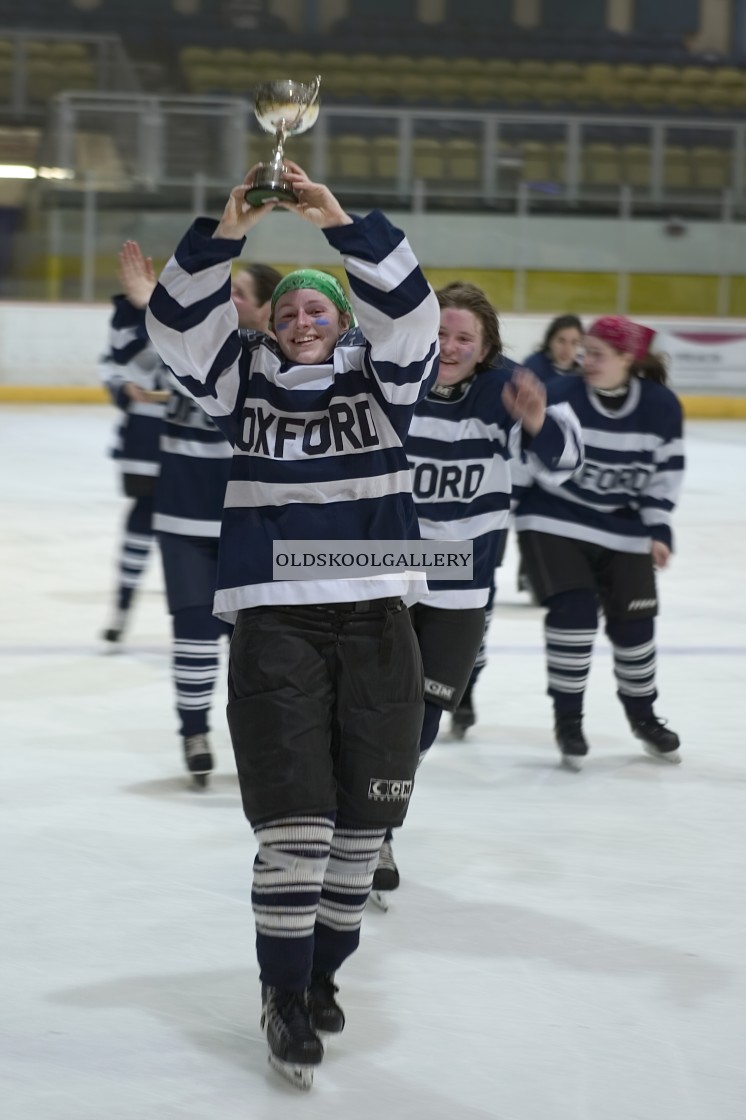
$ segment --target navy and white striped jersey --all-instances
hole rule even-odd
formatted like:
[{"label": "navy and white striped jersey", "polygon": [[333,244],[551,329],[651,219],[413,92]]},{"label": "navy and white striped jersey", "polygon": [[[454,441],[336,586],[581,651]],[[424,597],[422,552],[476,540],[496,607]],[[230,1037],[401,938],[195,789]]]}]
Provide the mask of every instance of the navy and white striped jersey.
[{"label": "navy and white striped jersey", "polygon": [[576,365],[568,370],[559,370],[552,362],[548,353],[544,351],[537,351],[528,356],[522,364],[523,368],[527,368],[532,372],[546,385],[553,381],[554,377],[575,376],[580,373],[580,366]]},{"label": "navy and white striped jersey", "polygon": [[547,477],[559,483],[569,478],[582,462],[582,445],[579,425],[570,407],[563,404],[549,407],[544,426],[536,436],[530,439],[508,414],[500,395],[516,364],[503,357],[500,367],[479,372],[468,383],[453,387],[460,391],[450,393],[435,387],[417,407],[405,448],[413,473],[413,488],[421,536],[431,540],[474,540],[473,581],[429,581],[428,605],[446,609],[476,608],[486,605],[501,535],[507,528],[511,505],[511,458],[518,456],[531,476]]},{"label": "navy and white striped jersey", "polygon": [[168,403],[160,444],[161,472],[155,488],[153,526],[155,531],[200,538],[219,538],[223,506],[233,452],[232,446],[215,424],[169,374],[172,390]]},{"label": "navy and white striped jersey", "polygon": [[113,298],[114,310],[109,327],[108,349],[99,366],[100,376],[114,403],[124,414],[117,428],[112,454],[125,474],[157,477],[160,467],[159,443],[165,412],[165,403],[139,402],[132,400],[124,390],[125,383],[130,382],[147,391],[162,389],[165,370],[160,358],[149,345],[145,329],[145,311],[134,307],[123,294]]},{"label": "navy and white striped jersey", "polygon": [[400,595],[412,602],[425,581],[421,574],[410,572],[334,580],[272,581],[274,540],[419,540],[409,469],[403,447],[415,406],[437,373],[439,307],[403,233],[377,211],[348,225],[323,230],[328,242],[342,253],[360,331],[344,335],[327,361],[314,366],[288,362],[273,339],[238,332],[236,311],[230,300],[230,264],[245,242],[211,237],[218,223],[200,218],[187,233],[163,272],[148,308],[148,330],[157,350],[183,384],[235,446],[224,507],[215,613],[231,622],[241,608],[272,604],[350,601]]},{"label": "navy and white striped jersey", "polygon": [[621,552],[645,553],[651,550],[651,539],[660,541],[672,548],[671,516],[680,492],[684,467],[681,406],[674,392],[663,386],[632,376],[627,398],[616,412],[604,405],[603,399],[579,378],[558,379],[549,386],[550,399],[568,402],[580,420],[585,448],[585,462],[576,475],[560,486],[545,478],[537,479],[520,497],[515,522],[518,530],[533,530],[590,542]]}]

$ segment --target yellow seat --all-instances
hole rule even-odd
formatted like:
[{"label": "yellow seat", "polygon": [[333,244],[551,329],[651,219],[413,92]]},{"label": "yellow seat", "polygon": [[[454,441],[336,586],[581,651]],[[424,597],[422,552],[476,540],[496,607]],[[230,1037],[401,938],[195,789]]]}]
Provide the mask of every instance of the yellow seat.
[{"label": "yellow seat", "polygon": [[527,182],[546,182],[553,180],[551,150],[546,143],[534,141],[524,141],[520,146],[522,164],[521,179]]},{"label": "yellow seat", "polygon": [[518,62],[515,69],[515,77],[524,79],[533,82],[541,80],[548,80],[551,76],[550,65],[546,62],[538,60],[524,60]]},{"label": "yellow seat", "polygon": [[474,104],[480,105],[493,103],[499,99],[499,89],[497,80],[491,76],[475,76],[463,79],[464,96],[466,100]]},{"label": "yellow seat", "polygon": [[452,138],[444,142],[444,153],[446,164],[446,172],[448,179],[460,183],[477,183],[481,178],[481,151],[477,142],[464,138]]},{"label": "yellow seat", "polygon": [[208,48],[193,46],[181,48],[179,55],[179,60],[183,68],[188,69],[194,66],[207,66],[214,65],[216,52]]},{"label": "yellow seat", "polygon": [[389,73],[397,74],[414,72],[417,67],[417,60],[411,56],[402,54],[384,55],[378,68]]},{"label": "yellow seat", "polygon": [[649,67],[638,64],[621,64],[616,69],[615,81],[627,83],[639,83],[649,81]]},{"label": "yellow seat", "polygon": [[712,71],[711,78],[714,84],[718,86],[742,86],[746,76],[743,71],[733,67],[718,67]]},{"label": "yellow seat", "polygon": [[416,137],[413,142],[413,175],[415,179],[435,180],[439,182],[444,180],[446,169],[443,146],[442,142],[433,138]]},{"label": "yellow seat", "polygon": [[208,93],[225,91],[225,72],[215,65],[194,65],[186,73],[187,87],[191,93],[199,95]]},{"label": "yellow seat", "polygon": [[434,100],[442,104],[453,104],[469,99],[465,88],[466,84],[462,78],[453,75],[445,74],[436,78],[434,74],[428,81],[429,93],[425,92],[425,99]]},{"label": "yellow seat", "polygon": [[370,180],[373,173],[373,166],[370,143],[362,136],[349,134],[339,136],[330,141],[330,168],[332,176],[342,179],[363,179]]},{"label": "yellow seat", "polygon": [[614,80],[615,76],[614,66],[606,63],[588,63],[583,68],[583,76],[586,83],[590,85],[608,85]]},{"label": "yellow seat", "polygon": [[45,101],[61,88],[59,68],[53,62],[37,57],[28,62],[28,93],[31,101],[37,102]]},{"label": "yellow seat", "polygon": [[420,74],[402,74],[397,76],[397,83],[399,95],[403,101],[410,104],[427,102],[433,98],[434,90],[434,76],[428,76]]},{"label": "yellow seat", "polygon": [[[281,77],[279,66],[284,65],[284,56],[282,53],[275,50],[263,49],[247,51],[248,57],[248,64],[253,67],[260,68],[276,68],[277,76]],[[190,50],[200,49],[202,48],[187,48]]]},{"label": "yellow seat", "polygon": [[651,150],[646,144],[629,144],[623,146],[621,150],[620,173],[620,179],[628,186],[635,188],[649,188],[651,180]]},{"label": "yellow seat", "polygon": [[718,114],[724,112],[729,107],[730,99],[729,92],[725,86],[712,85],[707,87],[702,87],[699,91],[698,104],[707,111]]},{"label": "yellow seat", "polygon": [[584,80],[567,82],[566,96],[569,102],[581,107],[596,105],[598,98],[598,94],[596,89]]},{"label": "yellow seat", "polygon": [[648,82],[639,84],[629,87],[630,102],[645,109],[652,109],[661,107],[665,102],[665,87],[661,84],[657,84]]},{"label": "yellow seat", "polygon": [[512,105],[524,104],[530,100],[530,91],[531,87],[529,82],[525,80],[511,79],[506,79],[499,83],[496,93],[498,99]]},{"label": "yellow seat", "polygon": [[648,80],[653,83],[666,85],[678,82],[680,73],[679,69],[670,65],[665,65],[658,64],[649,66],[648,73]]},{"label": "yellow seat", "polygon": [[371,151],[373,166],[373,174],[376,179],[389,180],[395,180],[398,175],[398,164],[399,142],[397,136],[381,136],[374,138],[371,144]]},{"label": "yellow seat", "polygon": [[333,71],[347,69],[350,65],[350,57],[346,53],[329,51],[320,53],[316,60],[323,83],[325,78]]},{"label": "yellow seat", "polygon": [[711,80],[711,71],[704,67],[686,66],[680,69],[678,73],[678,77],[680,81],[691,85],[701,86],[709,84]]},{"label": "yellow seat", "polygon": [[602,105],[609,108],[616,109],[628,104],[631,100],[630,91],[630,86],[625,83],[617,81],[608,85],[601,86],[595,91],[597,100]]},{"label": "yellow seat", "polygon": [[724,149],[706,146],[695,146],[691,151],[693,185],[700,189],[722,191],[731,184],[731,154]]},{"label": "yellow seat", "polygon": [[664,171],[664,185],[666,189],[682,190],[692,187],[692,170],[689,150],[685,146],[666,146],[665,152]]},{"label": "yellow seat", "polygon": [[90,90],[97,87],[96,72],[92,62],[78,59],[64,62],[57,66],[59,74],[61,87],[70,90]]},{"label": "yellow seat", "polygon": [[400,76],[395,73],[372,71],[359,75],[359,85],[361,93],[374,101],[393,101],[398,99],[400,95]]},{"label": "yellow seat", "polygon": [[234,48],[226,48],[215,51],[214,63],[219,66],[229,69],[234,68],[245,68],[247,72],[252,62],[251,56],[248,52]]},{"label": "yellow seat", "polygon": [[228,92],[235,95],[249,96],[257,84],[256,76],[246,66],[233,66],[221,68],[223,75],[220,88],[224,89]]},{"label": "yellow seat", "polygon": [[488,59],[483,62],[479,59],[479,64],[483,66],[485,73],[500,78],[512,78],[516,76],[517,70],[517,63],[511,60],[498,58]]},{"label": "yellow seat", "polygon": [[361,97],[363,93],[363,72],[357,72],[352,70],[331,72],[322,88],[322,97],[324,91],[342,100],[355,100]]},{"label": "yellow seat", "polygon": [[548,68],[551,78],[565,82],[569,82],[582,80],[583,69],[580,63],[569,61],[557,61],[549,64]]},{"label": "yellow seat", "polygon": [[85,62],[90,60],[90,54],[86,45],[82,43],[70,42],[56,42],[49,45],[49,56],[52,61],[65,62]]},{"label": "yellow seat", "polygon": [[592,187],[617,187],[620,182],[620,151],[616,145],[609,143],[590,143],[583,149],[582,170],[582,180],[585,185]]},{"label": "yellow seat", "polygon": [[440,56],[425,56],[416,60],[415,69],[418,74],[429,74],[438,76],[447,71],[451,71],[452,67],[448,60]]},{"label": "yellow seat", "polygon": [[693,108],[699,104],[699,87],[682,82],[678,82],[665,88],[663,92],[664,100],[667,105],[673,108],[681,110],[685,110]]},{"label": "yellow seat", "polygon": [[292,50],[280,53],[280,64],[284,69],[283,73],[277,76],[294,78],[299,71],[305,74],[310,72],[317,73],[316,65],[317,66],[316,56],[309,51]]},{"label": "yellow seat", "polygon": [[568,95],[567,83],[559,82],[555,80],[541,80],[535,82],[531,88],[531,101],[546,107],[552,108],[565,103]]}]

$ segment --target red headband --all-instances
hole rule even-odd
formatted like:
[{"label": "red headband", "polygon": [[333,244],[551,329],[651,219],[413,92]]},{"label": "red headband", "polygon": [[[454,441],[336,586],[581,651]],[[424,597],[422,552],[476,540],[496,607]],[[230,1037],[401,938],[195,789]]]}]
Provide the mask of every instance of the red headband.
[{"label": "red headband", "polygon": [[600,318],[593,323],[586,333],[592,337],[598,338],[607,343],[614,349],[620,353],[631,353],[637,361],[648,355],[649,347],[656,332],[621,316],[606,316]]}]

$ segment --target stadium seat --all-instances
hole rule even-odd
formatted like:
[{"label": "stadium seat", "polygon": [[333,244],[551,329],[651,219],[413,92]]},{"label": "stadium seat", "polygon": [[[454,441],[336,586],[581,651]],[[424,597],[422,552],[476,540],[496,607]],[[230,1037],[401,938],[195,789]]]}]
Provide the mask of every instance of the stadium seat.
[{"label": "stadium seat", "polygon": [[415,179],[423,179],[442,182],[446,172],[443,143],[439,140],[432,138],[416,137],[413,142],[413,175]]},{"label": "stadium seat", "polygon": [[618,187],[620,183],[620,151],[616,145],[609,143],[592,143],[585,146],[583,151],[582,168],[582,181],[584,185],[591,187]]},{"label": "stadium seat", "polygon": [[396,136],[379,136],[372,139],[371,148],[374,178],[384,180],[396,180],[398,176],[398,162],[399,142]]},{"label": "stadium seat", "polygon": [[549,72],[552,79],[567,82],[582,80],[583,68],[581,64],[573,61],[558,61],[548,63]]},{"label": "stadium seat", "polygon": [[679,78],[679,72],[678,68],[668,65],[653,65],[648,68],[648,80],[652,83],[663,85],[669,85],[678,82]]},{"label": "stadium seat", "polygon": [[721,148],[706,146],[695,146],[691,151],[693,185],[699,189],[711,191],[715,190],[722,191],[731,185],[731,153]]},{"label": "stadium seat", "polygon": [[549,63],[541,60],[524,60],[516,62],[515,73],[515,77],[532,82],[551,79],[551,73]]},{"label": "stadium seat", "polygon": [[664,187],[669,190],[683,190],[692,187],[692,171],[689,151],[686,147],[672,145],[665,148],[664,176]]},{"label": "stadium seat", "polygon": [[684,66],[678,70],[678,80],[689,85],[696,86],[703,86],[710,83],[712,71],[704,67]]},{"label": "stadium seat", "polygon": [[225,72],[215,65],[193,65],[186,73],[187,86],[190,92],[197,95],[220,92],[225,90]]},{"label": "stadium seat", "polygon": [[620,171],[620,181],[633,188],[649,189],[651,180],[651,149],[645,144],[629,144],[623,146],[621,150]]},{"label": "stadium seat", "polygon": [[615,80],[627,84],[640,83],[649,81],[649,67],[638,64],[620,64],[616,69],[616,73]]},{"label": "stadium seat", "polygon": [[[187,70],[194,66],[210,66],[214,64],[214,51],[208,48],[193,46],[182,48],[179,54],[179,60],[182,67]],[[252,52],[252,56],[257,52]]]},{"label": "stadium seat", "polygon": [[371,148],[368,140],[361,136],[349,134],[334,138],[330,143],[330,176],[342,179],[371,179],[373,174],[373,164],[371,156]]},{"label": "stadium seat", "polygon": [[718,67],[711,72],[711,79],[714,84],[718,86],[743,86],[746,80],[746,75],[743,71],[733,67]]},{"label": "stadium seat", "polygon": [[464,138],[452,138],[445,141],[444,148],[447,178],[458,184],[475,184],[481,180],[481,150],[477,142]]},{"label": "stadium seat", "polygon": [[428,83],[430,89],[424,93],[423,100],[434,100],[441,104],[456,104],[468,99],[467,89],[464,87],[469,84],[464,82],[463,78],[445,73],[438,77],[432,76]]},{"label": "stadium seat", "polygon": [[[433,74],[429,76],[415,73],[413,74],[402,74],[397,76],[397,85],[401,99],[407,104],[421,104],[433,99],[437,80]],[[456,82],[459,88],[461,84],[455,77],[452,81]]]},{"label": "stadium seat", "polygon": [[526,182],[549,182],[554,178],[552,167],[551,149],[546,143],[535,141],[524,141],[520,146],[522,164],[521,179]]},{"label": "stadium seat", "polygon": [[492,76],[474,76],[463,79],[463,83],[465,100],[476,105],[492,104],[499,99],[499,88],[498,81]]},{"label": "stadium seat", "polygon": [[59,73],[60,87],[65,89],[81,91],[95,89],[97,84],[96,72],[92,63],[87,60],[73,59],[64,62],[57,67]]}]

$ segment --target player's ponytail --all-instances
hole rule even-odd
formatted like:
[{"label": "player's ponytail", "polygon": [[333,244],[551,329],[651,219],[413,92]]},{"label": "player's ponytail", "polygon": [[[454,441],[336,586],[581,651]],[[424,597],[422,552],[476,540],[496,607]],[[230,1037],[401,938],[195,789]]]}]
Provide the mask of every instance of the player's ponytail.
[{"label": "player's ponytail", "polygon": [[662,385],[666,385],[668,380],[667,368],[663,355],[651,353],[647,353],[643,357],[635,359],[630,367],[630,375]]}]

